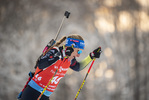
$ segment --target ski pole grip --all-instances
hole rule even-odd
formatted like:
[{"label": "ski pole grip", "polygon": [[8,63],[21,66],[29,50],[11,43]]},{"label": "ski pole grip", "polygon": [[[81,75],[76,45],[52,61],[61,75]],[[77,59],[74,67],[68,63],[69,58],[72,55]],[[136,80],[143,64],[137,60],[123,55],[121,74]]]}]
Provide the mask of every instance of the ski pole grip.
[{"label": "ski pole grip", "polygon": [[66,11],[65,12],[64,16],[66,16],[66,18],[69,18],[70,12]]},{"label": "ski pole grip", "polygon": [[97,52],[98,52],[102,53],[101,48],[100,46],[98,50]]}]

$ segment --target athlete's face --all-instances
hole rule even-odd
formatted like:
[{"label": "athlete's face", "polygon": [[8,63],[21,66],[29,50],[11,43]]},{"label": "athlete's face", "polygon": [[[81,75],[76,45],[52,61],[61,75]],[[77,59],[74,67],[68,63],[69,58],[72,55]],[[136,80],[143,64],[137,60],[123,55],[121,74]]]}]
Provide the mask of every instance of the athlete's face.
[{"label": "athlete's face", "polygon": [[84,50],[77,48],[73,48],[74,50],[69,58],[70,59],[72,60],[74,57],[79,57],[81,52],[82,51]]}]

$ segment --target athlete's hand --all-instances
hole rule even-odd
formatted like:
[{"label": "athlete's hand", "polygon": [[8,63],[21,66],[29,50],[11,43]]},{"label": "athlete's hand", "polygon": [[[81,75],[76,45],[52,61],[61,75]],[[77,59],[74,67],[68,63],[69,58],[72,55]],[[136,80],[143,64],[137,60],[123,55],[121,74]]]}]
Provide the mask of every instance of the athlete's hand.
[{"label": "athlete's hand", "polygon": [[101,47],[99,47],[92,52],[90,54],[91,59],[98,58],[100,57],[101,51]]},{"label": "athlete's hand", "polygon": [[72,47],[67,47],[65,52],[66,56],[70,56],[74,50]]}]

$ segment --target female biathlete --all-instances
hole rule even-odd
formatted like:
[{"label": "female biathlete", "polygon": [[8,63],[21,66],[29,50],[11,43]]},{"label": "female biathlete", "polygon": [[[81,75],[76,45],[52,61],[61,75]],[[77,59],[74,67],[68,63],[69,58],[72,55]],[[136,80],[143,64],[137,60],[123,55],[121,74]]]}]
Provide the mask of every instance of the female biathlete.
[{"label": "female biathlete", "polygon": [[[79,71],[85,68],[94,58],[100,58],[101,48],[99,47],[89,54],[86,58],[79,62],[76,59],[77,56],[78,58],[84,49],[85,45],[83,38],[79,35],[74,34],[67,37],[66,36],[59,40],[52,48],[48,49],[44,55],[42,56],[41,57],[37,64],[37,67],[35,73],[33,77],[29,82],[27,86],[24,90],[21,96],[21,100],[37,100],[41,93],[44,94],[41,96],[40,100],[49,100],[50,95],[53,93],[59,83],[59,82],[65,75],[68,69],[69,68],[70,68],[75,71]],[[66,39],[66,41],[65,45],[61,46],[60,45],[60,44],[65,41]],[[47,86],[46,90],[44,92],[43,91],[46,86]],[[48,84],[49,83],[50,81],[50,84]]]}]

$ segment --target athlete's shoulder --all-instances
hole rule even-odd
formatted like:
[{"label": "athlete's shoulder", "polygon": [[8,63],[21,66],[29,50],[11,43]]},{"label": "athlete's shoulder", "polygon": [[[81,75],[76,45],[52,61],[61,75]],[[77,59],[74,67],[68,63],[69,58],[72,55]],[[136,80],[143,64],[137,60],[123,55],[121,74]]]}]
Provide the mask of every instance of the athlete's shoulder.
[{"label": "athlete's shoulder", "polygon": [[58,47],[54,47],[52,48],[47,52],[52,53],[56,53],[60,50],[59,49]]}]

